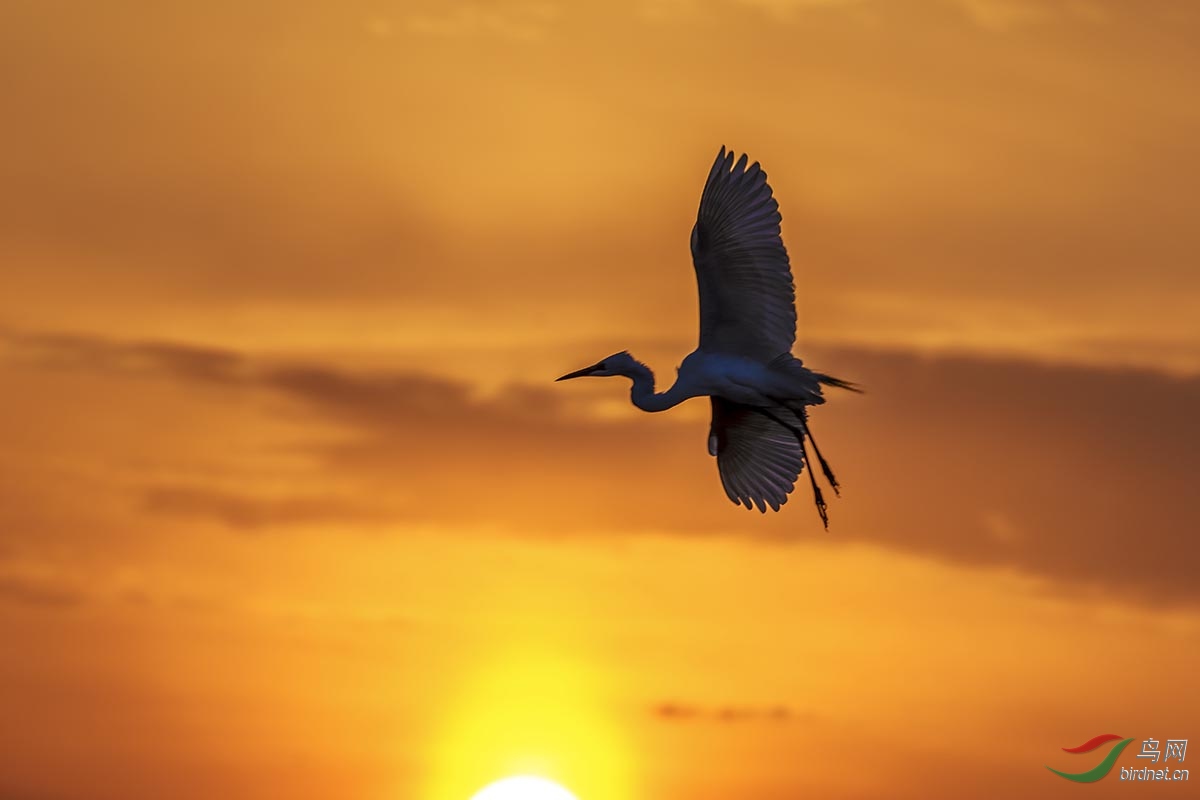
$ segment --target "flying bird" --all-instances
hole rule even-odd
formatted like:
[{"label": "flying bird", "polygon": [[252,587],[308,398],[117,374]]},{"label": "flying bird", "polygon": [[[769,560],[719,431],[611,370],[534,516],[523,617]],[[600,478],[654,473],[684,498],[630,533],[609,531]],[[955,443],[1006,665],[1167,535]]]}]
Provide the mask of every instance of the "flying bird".
[{"label": "flying bird", "polygon": [[827,506],[808,459],[807,439],[830,486],[838,493],[839,484],[812,436],[806,407],[824,403],[822,385],[861,392],[856,385],[809,369],[791,352],[796,336],[795,286],[779,225],[782,218],[765,172],[745,154],[737,159],[722,146],[704,185],[690,246],[699,289],[700,325],[699,346],[681,362],[675,383],[664,392],[656,393],[653,371],[626,352],[615,353],[591,366],[558,377],[558,381],[588,376],[622,376],[632,379],[631,402],[644,411],[658,413],[693,397],[710,396],[712,416],[708,440],[709,454],[716,457],[720,480],[729,499],[750,509],[779,511],[807,464],[815,504],[824,526],[828,528]]}]

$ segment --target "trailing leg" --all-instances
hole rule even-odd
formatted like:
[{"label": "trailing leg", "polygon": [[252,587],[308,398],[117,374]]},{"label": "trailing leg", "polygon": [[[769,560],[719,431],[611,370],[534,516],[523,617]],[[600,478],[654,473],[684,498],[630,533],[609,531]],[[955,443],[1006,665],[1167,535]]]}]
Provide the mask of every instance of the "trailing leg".
[{"label": "trailing leg", "polygon": [[803,458],[808,466],[808,472],[816,506],[823,523],[824,528],[828,531],[828,518],[826,506],[822,493],[816,481],[814,473],[809,462],[802,436],[799,440]]},{"label": "trailing leg", "polygon": [[[828,531],[828,521],[827,508],[821,490],[817,484],[805,444],[806,424],[804,428],[798,427],[787,422],[766,408],[760,407],[750,407],[792,432],[800,447],[803,461],[809,475],[815,504],[824,526]],[[827,479],[833,477],[822,459],[822,468],[826,475]],[[837,486],[835,481],[831,481],[836,493]],[[798,418],[804,420],[803,414],[797,414]]]},{"label": "trailing leg", "polygon": [[822,455],[816,442],[813,436],[805,415],[800,418],[804,420],[804,428],[811,443],[825,477],[835,492],[840,497],[839,484],[829,465]]}]

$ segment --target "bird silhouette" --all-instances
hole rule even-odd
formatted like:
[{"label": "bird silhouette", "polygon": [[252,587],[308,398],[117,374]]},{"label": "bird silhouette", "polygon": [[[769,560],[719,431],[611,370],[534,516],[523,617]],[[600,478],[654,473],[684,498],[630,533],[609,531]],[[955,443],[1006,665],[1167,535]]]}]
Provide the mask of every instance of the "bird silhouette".
[{"label": "bird silhouette", "polygon": [[681,362],[675,383],[664,392],[656,393],[653,371],[626,352],[615,353],[591,366],[558,377],[558,381],[588,376],[622,376],[632,379],[631,403],[646,412],[664,411],[692,397],[710,396],[712,417],[708,440],[709,455],[715,456],[721,481],[729,500],[749,508],[780,510],[807,463],[815,506],[827,530],[828,509],[808,459],[807,439],[830,486],[839,494],[839,484],[812,436],[807,407],[824,403],[822,385],[860,392],[856,385],[809,369],[791,351],[796,338],[795,286],[780,229],[781,215],[765,172],[744,153],[739,159],[722,147],[706,179],[690,244],[699,290],[700,314],[699,346]]}]

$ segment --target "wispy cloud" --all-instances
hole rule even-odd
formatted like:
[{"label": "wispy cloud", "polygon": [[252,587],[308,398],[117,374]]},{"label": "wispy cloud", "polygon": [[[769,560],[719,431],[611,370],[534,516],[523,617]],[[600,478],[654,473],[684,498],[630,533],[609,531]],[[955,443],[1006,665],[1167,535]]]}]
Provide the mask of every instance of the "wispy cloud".
[{"label": "wispy cloud", "polygon": [[897,2],[893,0],[707,0],[645,0],[642,5],[643,14],[648,18],[657,20],[693,16],[702,10],[731,5],[761,10],[776,21],[801,21],[803,12],[821,10],[846,11],[863,20],[880,21],[879,13],[893,9],[899,12],[912,14],[937,10],[939,6],[955,10],[982,29],[995,32],[1007,32],[1037,24],[1058,21],[1076,21],[1086,23],[1106,22],[1111,16],[1110,3],[1103,0],[915,0],[911,2]]},{"label": "wispy cloud", "polygon": [[1031,25],[1058,20],[1083,23],[1103,23],[1111,18],[1105,3],[1098,0],[951,0],[964,10],[970,19],[983,28],[999,32],[1005,32]]},{"label": "wispy cloud", "polygon": [[233,529],[252,531],[269,528],[294,527],[332,522],[343,524],[367,524],[398,519],[397,511],[369,507],[367,498],[359,497],[348,498],[332,495],[240,493],[201,486],[175,486],[151,486],[144,494],[145,509],[155,513],[204,519],[217,519]]},{"label": "wispy cloud", "polygon": [[[549,2],[515,2],[481,3],[440,4],[437,11],[410,14],[406,19],[405,27],[408,32],[418,35],[443,37],[492,36],[515,41],[535,41],[543,37],[559,13],[558,4]],[[373,28],[379,31],[380,21],[376,20]]]},{"label": "wispy cloud", "polygon": [[664,702],[651,709],[655,717],[667,722],[715,722],[719,723],[770,722],[781,723],[809,719],[810,715],[797,712],[785,705],[762,706],[740,705],[725,705],[713,707],[674,702]]},{"label": "wispy cloud", "polygon": [[63,579],[56,575],[18,570],[6,565],[0,565],[0,601],[27,607],[50,609],[62,609],[76,607],[85,602],[87,595],[72,582]]},{"label": "wispy cloud", "polygon": [[[760,518],[726,504],[704,446],[705,425],[687,414],[590,416],[576,386],[521,385],[484,395],[464,383],[414,372],[373,369],[347,370],[319,360],[282,361],[231,351],[160,342],[117,342],[85,337],[25,337],[9,340],[10,355],[56,370],[92,370],[113,380],[150,375],[239,397],[285,402],[290,417],[342,432],[288,445],[311,461],[309,482],[283,484],[266,473],[260,485],[155,481],[142,488],[144,509],[213,520],[246,531],[322,522],[356,525],[425,521],[454,526],[503,520],[507,530],[527,534],[600,533],[634,528],[690,535],[722,533],[791,540],[815,529],[804,480],[783,513]],[[1189,566],[1200,554],[1193,532],[1200,523],[1200,509],[1186,502],[1191,476],[1200,472],[1200,442],[1192,417],[1200,402],[1200,378],[1175,378],[1148,372],[965,358],[935,359],[847,350],[818,354],[818,361],[867,386],[865,397],[838,396],[814,413],[814,425],[845,489],[832,511],[837,540],[866,542],[953,562],[1009,568],[1074,586],[1137,597],[1192,602],[1199,600]],[[320,487],[336,477],[336,490]]]}]

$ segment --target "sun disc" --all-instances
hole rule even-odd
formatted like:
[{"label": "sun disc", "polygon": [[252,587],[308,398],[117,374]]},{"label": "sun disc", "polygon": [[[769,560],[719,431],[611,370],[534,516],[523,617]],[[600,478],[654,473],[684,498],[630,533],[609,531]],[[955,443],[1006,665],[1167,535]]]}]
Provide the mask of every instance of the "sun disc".
[{"label": "sun disc", "polygon": [[494,782],[473,795],[471,800],[578,800],[573,794],[558,784],[546,779],[532,776],[514,776]]}]

